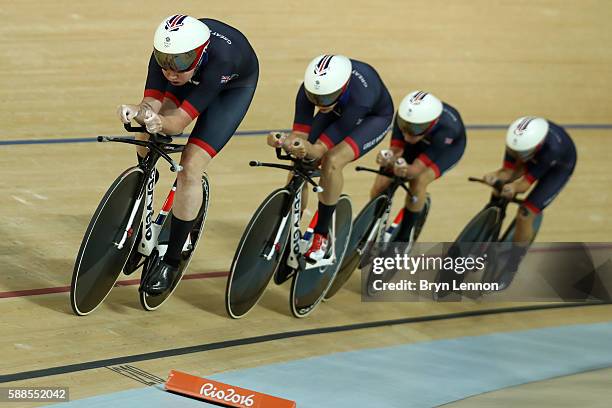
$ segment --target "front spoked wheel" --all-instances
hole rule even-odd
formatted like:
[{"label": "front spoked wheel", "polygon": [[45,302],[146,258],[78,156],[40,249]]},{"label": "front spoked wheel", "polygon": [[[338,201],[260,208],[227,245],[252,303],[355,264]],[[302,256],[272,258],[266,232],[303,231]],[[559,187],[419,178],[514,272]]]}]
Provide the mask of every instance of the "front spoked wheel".
[{"label": "front spoked wheel", "polygon": [[349,197],[343,194],[338,201],[335,212],[335,253],[329,256],[335,256],[335,262],[330,265],[308,269],[301,269],[296,272],[293,278],[290,297],[291,309],[294,316],[300,318],[308,316],[316,307],[327,293],[341,265],[348,246],[351,235],[352,223],[352,205]]},{"label": "front spoked wheel", "polygon": [[348,280],[354,271],[360,264],[360,258],[367,244],[367,240],[377,220],[385,209],[384,207],[388,199],[388,195],[381,195],[374,198],[362,209],[353,222],[351,234],[344,259],[336,276],[330,288],[327,292],[324,299],[327,300],[334,296],[344,285]]},{"label": "front spoked wheel", "polygon": [[247,226],[240,241],[232,262],[226,288],[225,300],[227,313],[233,318],[240,318],[247,314],[258,302],[279,265],[288,239],[290,220],[286,219],[283,230],[279,230],[284,218],[289,216],[289,209],[291,195],[288,189],[284,188],[274,191],[265,199],[257,210]]},{"label": "front spoked wheel", "polygon": [[[210,190],[208,177],[205,172],[202,177],[203,199],[201,208],[193,228],[188,237],[188,239],[181,255],[181,261],[179,265],[179,275],[176,279],[171,289],[158,296],[151,296],[143,291],[139,291],[140,302],[142,307],[148,311],[153,311],[160,307],[172,294],[176,289],[188,267],[204,229],[209,201]],[[164,222],[158,238],[158,246],[163,245],[167,246],[170,235],[172,212],[170,212]],[[158,251],[154,251],[151,255],[145,262],[143,270],[143,274],[151,268],[157,261],[159,257]]]},{"label": "front spoked wheel", "polygon": [[[137,234],[138,227],[141,221],[144,208],[144,171],[138,167],[132,167],[124,172],[115,180],[106,193],[95,212],[86,231],[76,259],[71,284],[70,300],[74,313],[81,316],[89,314],[97,308],[109,294],[120,274],[134,245]],[[121,250],[117,245],[123,241]]]}]

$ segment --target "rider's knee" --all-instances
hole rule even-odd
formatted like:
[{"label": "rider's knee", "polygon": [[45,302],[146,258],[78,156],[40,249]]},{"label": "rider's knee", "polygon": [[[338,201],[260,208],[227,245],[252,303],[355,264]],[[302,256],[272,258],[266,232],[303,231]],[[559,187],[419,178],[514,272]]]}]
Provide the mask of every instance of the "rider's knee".
[{"label": "rider's knee", "polygon": [[182,170],[177,174],[177,178],[183,182],[194,183],[200,183],[201,181],[202,174],[204,170],[201,165],[198,161],[191,158],[186,158],[181,161]]},{"label": "rider's knee", "polygon": [[425,193],[427,189],[427,187],[431,182],[432,181],[428,175],[424,172],[418,176],[411,180],[410,184],[411,188],[412,191],[417,194],[421,193]]},{"label": "rider's knee", "polygon": [[345,167],[347,163],[342,157],[342,156],[338,154],[334,154],[334,152],[329,152],[324,158],[322,162],[322,168],[323,172],[328,173],[333,173],[337,171],[341,171]]}]

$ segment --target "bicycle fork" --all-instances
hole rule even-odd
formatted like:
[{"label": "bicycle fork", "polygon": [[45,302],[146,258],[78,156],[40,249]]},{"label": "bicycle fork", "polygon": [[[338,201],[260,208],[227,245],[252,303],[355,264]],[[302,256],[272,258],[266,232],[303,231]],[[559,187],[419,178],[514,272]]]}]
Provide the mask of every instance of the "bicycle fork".
[{"label": "bicycle fork", "polygon": [[136,215],[144,197],[146,208],[146,212],[143,216],[142,222],[144,228],[147,220],[148,220],[148,227],[149,227],[144,235],[151,235],[150,228],[150,222],[152,215],[153,194],[153,190],[155,183],[155,175],[154,171],[151,171],[147,180],[145,188],[144,195],[141,193],[133,206],[126,227],[124,228],[120,241],[114,243],[118,250],[123,249],[126,241],[134,232],[133,226]]},{"label": "bicycle fork", "polygon": [[[159,244],[158,240],[163,225],[168,215],[172,208],[176,191],[176,179],[168,194],[160,211],[153,222],[154,210],[153,204],[154,202],[155,172],[151,171],[146,184],[144,194],[138,198],[132,210],[127,225],[124,230],[121,240],[115,244],[119,250],[123,248],[128,237],[132,235],[134,231],[133,226],[137,212],[144,198],[145,201],[145,210],[140,221],[142,234],[137,250],[141,254],[149,257],[156,248],[160,257],[164,255],[167,249],[167,244]],[[184,245],[183,250],[189,249],[191,243],[191,235],[189,235]]]},{"label": "bicycle fork", "polygon": [[[261,256],[268,261],[272,259],[274,254],[282,251],[281,236],[290,221],[289,255],[287,259],[287,265],[293,269],[297,269],[304,263],[302,257],[308,248],[318,219],[318,212],[315,213],[303,237],[300,230],[301,213],[302,189],[298,188],[295,194],[292,205],[291,212],[286,214],[282,219],[271,245],[266,247]],[[305,264],[304,269],[316,268],[329,265],[335,263],[335,226],[336,218],[335,213],[332,218],[331,239],[331,250],[332,256],[328,259],[324,259],[314,264]]]}]

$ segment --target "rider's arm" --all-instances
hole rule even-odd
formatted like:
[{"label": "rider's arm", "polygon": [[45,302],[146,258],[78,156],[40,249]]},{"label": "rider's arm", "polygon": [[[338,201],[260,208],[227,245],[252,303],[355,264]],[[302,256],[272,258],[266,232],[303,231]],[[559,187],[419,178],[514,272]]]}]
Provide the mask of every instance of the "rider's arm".
[{"label": "rider's arm", "polygon": [[205,70],[199,79],[199,83],[190,92],[177,109],[172,109],[160,116],[162,119],[163,132],[167,134],[180,134],[194,120],[209,107],[210,103],[217,97],[224,87],[220,80],[221,76],[231,71],[235,68],[228,64],[220,62],[214,64],[209,62],[204,69]]},{"label": "rider's arm", "polygon": [[393,153],[396,158],[402,157],[405,147],[406,143],[403,136],[402,132],[400,130],[395,117],[393,119],[393,125],[391,138],[390,143],[390,149]]},{"label": "rider's arm", "polygon": [[524,177],[525,181],[531,185],[540,179],[554,167],[557,162],[557,158],[551,152],[550,152],[539,155],[537,158],[537,162],[532,160],[526,163],[523,179]]},{"label": "rider's arm", "polygon": [[524,166],[513,157],[507,152],[505,152],[502,168],[496,171],[496,177],[500,180],[505,183],[511,182],[519,179],[523,174]]},{"label": "rider's arm", "polygon": [[515,193],[519,194],[528,191],[529,189],[537,180],[542,178],[554,165],[556,161],[552,154],[543,154],[538,157],[537,162],[533,161],[529,161],[525,166],[524,174],[511,183],[513,185]]},{"label": "rider's arm", "polygon": [[294,118],[291,136],[294,137],[299,137],[305,140],[307,139],[312,127],[315,106],[308,99],[305,92],[304,84],[302,83],[298,90],[295,100],[295,105]]},{"label": "rider's arm", "polygon": [[303,83],[302,84],[297,91],[295,102],[295,109],[292,130],[287,140],[287,144],[291,144],[296,138],[302,139],[306,152],[306,158],[310,160],[316,160],[323,156],[327,150],[327,148],[324,144],[317,142],[313,144],[307,141],[312,128],[313,118],[315,107],[313,103],[309,101],[306,95]]},{"label": "rider's arm", "polygon": [[169,135],[177,135],[182,134],[184,130],[193,120],[191,115],[181,107],[182,108],[173,109],[166,111],[165,110],[163,115],[159,115],[162,125],[162,133]]},{"label": "rider's arm", "polygon": [[153,110],[153,112],[158,113],[161,107],[164,97],[164,93],[167,87],[168,83],[167,79],[164,76],[161,68],[157,63],[152,53],[148,65],[148,71],[145,85],[144,96],[139,106],[145,106],[145,104]]},{"label": "rider's arm", "polygon": [[[436,159],[443,156],[448,149],[449,149],[462,137],[463,133],[459,132],[451,128],[442,128],[433,133],[428,136],[429,144],[419,156],[414,160],[413,164],[408,170],[409,176],[416,177],[429,168],[430,168],[439,176],[439,170],[435,163]],[[419,143],[426,143],[422,139]]]},{"label": "rider's arm", "polygon": [[327,146],[323,143],[320,140],[313,144],[305,140],[306,154],[306,158],[310,160],[317,160],[321,158],[328,150]]},{"label": "rider's arm", "polygon": [[138,113],[133,117],[140,125],[144,125],[144,118],[145,112],[150,111],[157,113],[161,108],[164,97],[164,91],[167,86],[167,81],[163,75],[161,69],[157,64],[152,53],[149,63],[147,76],[143,98],[139,104],[135,105],[122,105]]},{"label": "rider's arm", "polygon": [[142,100],[138,105],[134,106],[134,109],[138,110],[138,114],[134,118],[135,121],[141,125],[145,125],[144,121],[145,113],[149,110],[157,113],[161,110],[162,102],[159,100],[149,96],[145,96]]},{"label": "rider's arm", "polygon": [[492,185],[498,180],[504,184],[512,182],[518,179],[523,175],[524,169],[524,165],[518,161],[506,152],[505,153],[502,169],[501,168],[490,173],[486,173],[484,177],[486,181]]},{"label": "rider's arm", "polygon": [[517,179],[518,176],[515,173],[512,169],[503,168],[499,169],[495,172],[495,177],[504,183],[507,183]]},{"label": "rider's arm", "polygon": [[405,177],[411,179],[417,177],[427,169],[427,166],[423,160],[425,159],[420,154],[419,158],[415,159],[412,164],[408,165],[405,171]]},{"label": "rider's arm", "polygon": [[[327,150],[331,150],[334,146],[344,141],[350,144],[353,149],[355,149],[355,144],[352,140],[351,135],[352,131],[361,123],[369,111],[367,107],[355,105],[351,105],[344,109],[340,116],[327,127],[320,135],[316,143],[307,147],[307,151],[314,156],[317,155],[322,156]],[[326,115],[337,115],[333,111]],[[359,153],[355,152],[356,156]]]},{"label": "rider's arm", "polygon": [[293,143],[295,139],[301,139],[306,152],[306,159],[311,160],[318,160],[328,151],[328,147],[324,143],[319,140],[313,144],[308,141],[308,134],[301,132],[297,132],[293,131],[288,137],[285,143],[288,147]]},{"label": "rider's arm", "polygon": [[531,186],[533,182],[528,179],[527,175],[524,175],[517,179],[511,183],[509,183],[513,185],[513,189],[516,194],[520,194],[525,192],[528,191]]},{"label": "rider's arm", "polygon": [[391,146],[390,149],[393,153],[393,154],[396,159],[402,157],[404,152],[404,148],[402,148],[395,146]]}]

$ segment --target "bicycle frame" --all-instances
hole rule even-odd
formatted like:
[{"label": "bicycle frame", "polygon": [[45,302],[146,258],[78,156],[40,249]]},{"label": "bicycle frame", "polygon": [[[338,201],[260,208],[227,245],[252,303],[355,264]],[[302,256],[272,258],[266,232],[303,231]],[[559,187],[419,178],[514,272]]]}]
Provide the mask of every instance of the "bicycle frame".
[{"label": "bicycle frame", "polygon": [[364,171],[371,172],[391,178],[393,182],[380,194],[386,196],[385,209],[382,215],[378,217],[367,238],[362,245],[357,248],[357,253],[361,256],[365,247],[366,249],[372,241],[386,244],[390,242],[394,228],[397,228],[403,217],[403,208],[396,216],[393,223],[389,226],[388,222],[390,217],[392,200],[394,195],[398,188],[402,187],[411,198],[411,201],[415,199],[410,190],[405,184],[406,180],[396,176],[385,173],[384,171],[357,166],[355,171]]},{"label": "bicycle frame", "polygon": [[282,155],[281,150],[276,148],[277,159],[294,161],[293,166],[270,163],[262,163],[258,161],[250,161],[250,167],[268,167],[284,169],[293,172],[293,177],[286,186],[290,193],[290,203],[274,236],[274,240],[268,252],[261,255],[267,260],[273,259],[274,253],[283,250],[281,240],[282,234],[289,222],[289,239],[287,243],[289,252],[287,259],[287,265],[291,268],[296,269],[301,268],[306,270],[328,266],[334,264],[336,259],[335,250],[335,229],[336,215],[333,213],[330,232],[331,257],[323,259],[314,263],[305,263],[303,255],[309,247],[310,239],[301,231],[300,226],[302,215],[302,191],[306,183],[313,185],[313,191],[318,193],[324,190],[311,179],[316,172],[316,168],[307,164],[288,155]]},{"label": "bicycle frame", "polygon": [[[134,127],[129,124],[125,124],[125,129],[129,132],[148,133],[151,139],[144,141],[132,139],[100,136],[97,138],[98,142],[115,142],[131,144],[148,148],[149,152],[143,161],[139,165],[147,179],[140,191],[127,223],[120,238],[114,244],[118,250],[123,249],[126,241],[135,231],[133,227],[138,210],[144,199],[145,210],[142,217],[138,222],[143,233],[137,249],[143,256],[149,256],[155,248],[162,257],[165,253],[167,245],[158,245],[158,237],[164,222],[172,207],[176,188],[175,182],[164,203],[155,221],[153,221],[154,209],[153,210],[156,165],[160,157],[169,162],[171,171],[178,172],[182,170],[182,166],[170,158],[169,154],[182,152],[185,145],[172,144],[172,138],[161,134],[153,134],[146,132],[145,127]],[[190,237],[184,246],[190,245]]]},{"label": "bicycle frame", "polygon": [[[485,208],[489,208],[494,207],[499,209],[498,220],[492,235],[491,242],[499,242],[501,236],[505,236],[508,232],[509,227],[502,235],[501,231],[506,215],[507,208],[510,203],[514,203],[520,206],[524,203],[524,199],[519,199],[515,197],[511,198],[505,198],[501,196],[492,196]],[[491,187],[499,193],[504,185],[499,182],[493,186],[489,185],[485,180],[473,177],[468,177],[468,181],[480,183]]]}]

